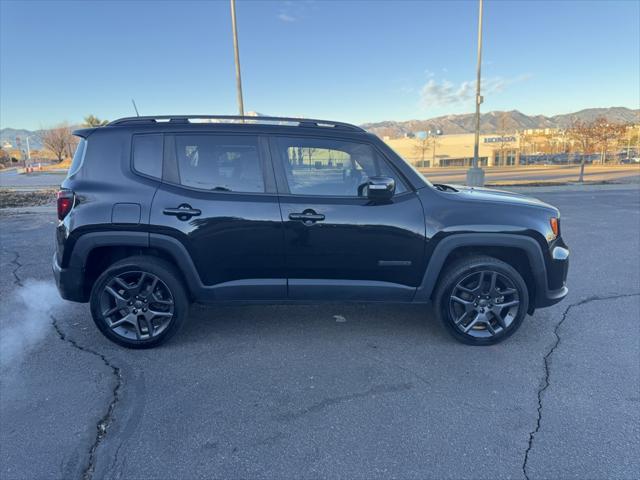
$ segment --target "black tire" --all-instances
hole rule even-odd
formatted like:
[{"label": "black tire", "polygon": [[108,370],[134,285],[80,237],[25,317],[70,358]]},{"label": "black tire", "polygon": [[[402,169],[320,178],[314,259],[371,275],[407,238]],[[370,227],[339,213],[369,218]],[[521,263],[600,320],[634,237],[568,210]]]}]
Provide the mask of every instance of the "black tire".
[{"label": "black tire", "polygon": [[447,330],[456,340],[469,345],[490,345],[498,343],[509,337],[520,327],[528,309],[529,295],[526,283],[517,270],[505,262],[493,257],[479,255],[466,257],[456,261],[449,266],[441,277],[434,296],[435,310]]},{"label": "black tire", "polygon": [[90,298],[91,313],[96,326],[110,340],[124,347],[138,349],[155,347],[165,342],[177,332],[188,317],[189,303],[186,291],[179,274],[174,266],[164,260],[147,256],[133,256],[116,262],[105,270],[94,283]]}]

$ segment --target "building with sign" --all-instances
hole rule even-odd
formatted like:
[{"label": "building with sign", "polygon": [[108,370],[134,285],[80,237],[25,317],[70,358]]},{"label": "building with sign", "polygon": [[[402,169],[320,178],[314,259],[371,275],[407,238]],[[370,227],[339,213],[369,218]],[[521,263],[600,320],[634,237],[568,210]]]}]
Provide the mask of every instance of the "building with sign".
[{"label": "building with sign", "polygon": [[[384,139],[387,144],[407,160],[411,161],[420,167],[427,167],[470,166],[473,156],[474,134],[441,135],[428,137],[428,141],[434,143],[429,143],[429,148],[425,150],[424,161],[422,161],[422,149],[417,146],[416,138],[408,138]],[[516,165],[520,163],[520,145],[521,139],[519,134],[500,135],[496,134],[480,135],[479,154],[479,162],[481,166],[499,166]]]}]

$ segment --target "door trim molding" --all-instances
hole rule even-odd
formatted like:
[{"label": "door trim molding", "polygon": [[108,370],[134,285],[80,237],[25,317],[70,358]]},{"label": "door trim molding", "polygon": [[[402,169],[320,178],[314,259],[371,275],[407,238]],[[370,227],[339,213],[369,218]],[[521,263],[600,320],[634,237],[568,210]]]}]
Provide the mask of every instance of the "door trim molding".
[{"label": "door trim molding", "polygon": [[288,298],[292,300],[342,301],[411,301],[417,288],[390,282],[366,280],[320,279],[288,279]]}]

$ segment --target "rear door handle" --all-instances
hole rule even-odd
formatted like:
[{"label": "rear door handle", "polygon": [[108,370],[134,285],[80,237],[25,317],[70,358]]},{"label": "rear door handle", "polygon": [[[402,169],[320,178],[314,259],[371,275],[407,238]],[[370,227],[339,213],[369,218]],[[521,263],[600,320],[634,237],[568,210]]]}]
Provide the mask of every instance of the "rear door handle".
[{"label": "rear door handle", "polygon": [[176,216],[179,220],[186,221],[192,217],[201,215],[201,210],[192,208],[189,204],[182,204],[176,208],[166,208],[163,210],[163,214],[172,216]]},{"label": "rear door handle", "polygon": [[306,224],[311,224],[319,221],[323,221],[325,219],[325,215],[317,213],[309,208],[301,213],[289,213],[289,219],[296,221],[301,221]]}]

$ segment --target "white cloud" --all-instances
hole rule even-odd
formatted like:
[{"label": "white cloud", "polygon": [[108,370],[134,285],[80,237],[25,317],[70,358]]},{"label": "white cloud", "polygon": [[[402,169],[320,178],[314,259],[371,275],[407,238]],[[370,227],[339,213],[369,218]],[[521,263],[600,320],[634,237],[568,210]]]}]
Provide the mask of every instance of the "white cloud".
[{"label": "white cloud", "polygon": [[284,12],[282,12],[276,17],[280,20],[284,22],[295,22],[297,19],[294,17]]},{"label": "white cloud", "polygon": [[[419,103],[422,108],[428,108],[439,107],[458,104],[470,101],[474,98],[475,92],[475,81],[464,81],[457,85],[445,79],[438,82],[430,72],[427,74],[428,80],[420,90],[420,96]],[[516,83],[528,80],[532,75],[526,74],[510,78],[497,77],[483,78],[481,85],[482,95],[489,95],[502,92],[509,86]]]},{"label": "white cloud", "polygon": [[430,78],[423,86],[420,91],[420,105],[425,108],[434,107],[457,104],[468,100],[472,98],[473,90],[473,85],[469,82],[463,82],[457,86],[447,80],[439,81],[433,78]]}]

